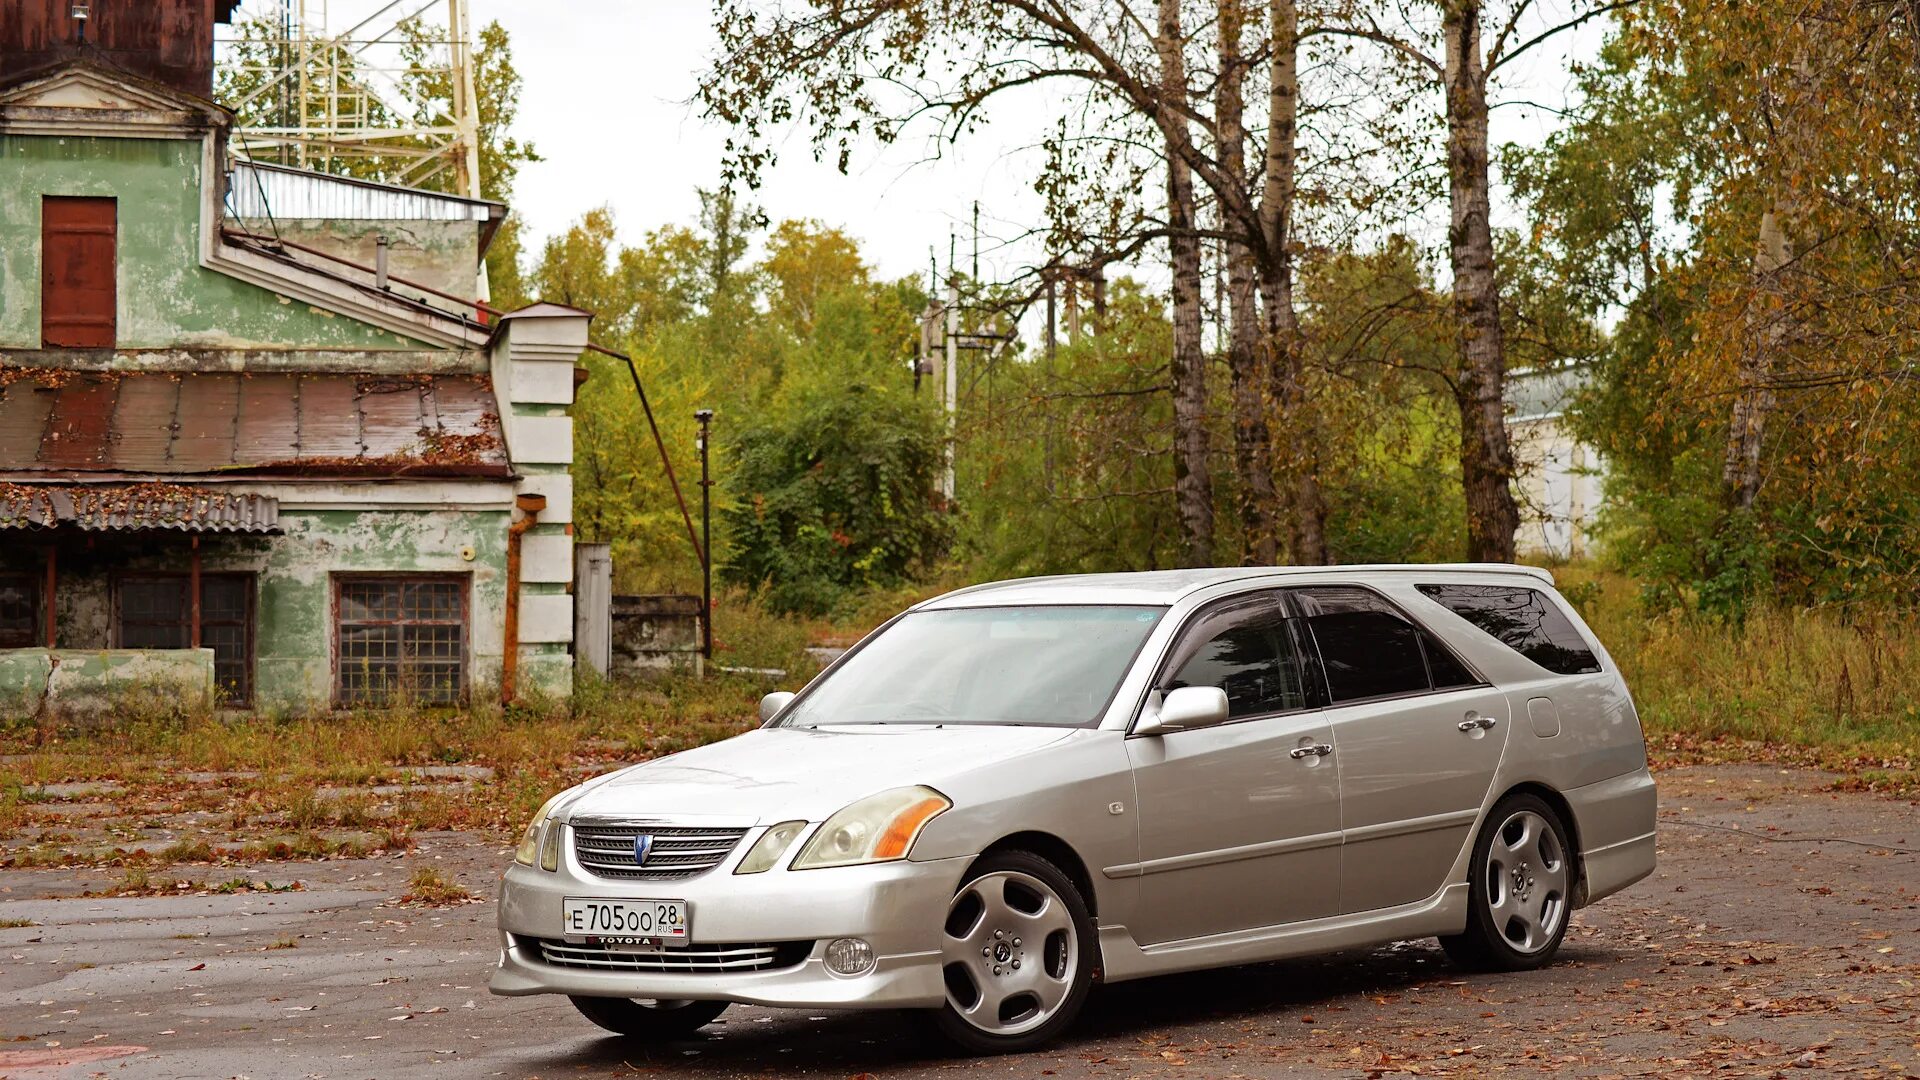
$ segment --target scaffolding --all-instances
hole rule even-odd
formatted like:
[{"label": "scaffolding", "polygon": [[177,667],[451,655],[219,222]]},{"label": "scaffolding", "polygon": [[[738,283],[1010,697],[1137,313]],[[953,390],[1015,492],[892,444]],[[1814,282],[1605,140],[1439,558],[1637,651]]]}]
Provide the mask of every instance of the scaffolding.
[{"label": "scaffolding", "polygon": [[[267,0],[267,10],[236,24],[241,34],[221,41],[223,81],[242,91],[224,103],[240,117],[233,148],[243,157],[329,172],[359,175],[481,199],[478,124],[468,0],[372,0],[373,10],[337,34],[331,30],[327,0]],[[443,9],[447,20],[444,35],[426,33],[434,9]]]}]

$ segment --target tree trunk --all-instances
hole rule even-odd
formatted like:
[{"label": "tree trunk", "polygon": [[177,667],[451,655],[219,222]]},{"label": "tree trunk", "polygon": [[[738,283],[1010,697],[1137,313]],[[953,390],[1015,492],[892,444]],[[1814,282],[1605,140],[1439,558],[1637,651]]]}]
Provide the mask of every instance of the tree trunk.
[{"label": "tree trunk", "polygon": [[[1254,254],[1246,242],[1229,239],[1223,252],[1227,275],[1226,306],[1229,322],[1227,357],[1231,380],[1235,458],[1241,520],[1244,533],[1243,563],[1269,566],[1276,561],[1275,502],[1265,380],[1261,378],[1262,339],[1255,299]],[[1218,18],[1219,75],[1216,90],[1216,115],[1221,171],[1228,184],[1246,191],[1244,104],[1245,62],[1240,48],[1245,19],[1244,0],[1220,0]],[[1244,234],[1244,230],[1229,227],[1226,232]]]},{"label": "tree trunk", "polygon": [[1449,233],[1457,345],[1461,363],[1456,395],[1461,418],[1461,465],[1466,508],[1469,559],[1509,563],[1514,557],[1518,512],[1511,489],[1514,461],[1504,417],[1505,362],[1491,231],[1487,101],[1480,35],[1482,8],[1480,0],[1449,0],[1443,23],[1451,223]]},{"label": "tree trunk", "polygon": [[1813,137],[1804,112],[1819,98],[1813,93],[1817,23],[1809,23],[1795,42],[1790,77],[1790,106],[1781,112],[1775,124],[1779,142],[1773,151],[1783,158],[1782,179],[1772,204],[1760,217],[1750,293],[1745,309],[1743,342],[1736,359],[1736,393],[1731,408],[1722,479],[1724,501],[1730,512],[1750,513],[1762,480],[1762,453],[1767,420],[1777,403],[1771,385],[1776,366],[1795,332],[1784,280],[1794,256],[1789,233],[1804,210],[1798,170],[1814,154]]},{"label": "tree trunk", "polygon": [[[1186,125],[1186,120],[1170,111],[1159,119],[1168,132],[1167,173],[1169,240],[1172,281],[1173,348],[1170,365],[1174,414],[1175,497],[1188,565],[1203,566],[1213,563],[1214,520],[1208,453],[1206,372],[1201,343],[1201,250],[1195,230],[1195,202],[1191,171],[1180,155],[1172,125]],[[1165,98],[1180,101],[1187,93],[1183,50],[1185,41],[1180,15],[1180,0],[1159,0],[1159,30],[1156,41]]]},{"label": "tree trunk", "polygon": [[1762,214],[1753,274],[1753,291],[1744,314],[1746,325],[1743,346],[1736,360],[1736,393],[1732,406],[1723,469],[1723,494],[1728,509],[1737,512],[1751,511],[1761,481],[1761,453],[1767,419],[1776,401],[1769,386],[1776,358],[1786,339],[1787,322],[1780,302],[1780,275],[1790,260],[1790,252],[1777,207]]},{"label": "tree trunk", "polygon": [[1320,565],[1328,561],[1325,534],[1325,506],[1318,475],[1318,462],[1304,390],[1304,369],[1293,297],[1292,232],[1296,177],[1298,89],[1298,13],[1296,0],[1269,0],[1270,92],[1265,176],[1258,216],[1264,252],[1258,263],[1265,320],[1264,354],[1267,386],[1277,413],[1277,429],[1270,430],[1271,446],[1286,482],[1291,562]]}]

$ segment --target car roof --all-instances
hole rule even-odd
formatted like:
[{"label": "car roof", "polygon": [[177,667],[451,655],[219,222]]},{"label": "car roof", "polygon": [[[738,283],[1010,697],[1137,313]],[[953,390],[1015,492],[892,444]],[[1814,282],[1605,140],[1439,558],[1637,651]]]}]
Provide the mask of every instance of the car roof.
[{"label": "car roof", "polygon": [[1521,577],[1553,586],[1551,573],[1538,567],[1496,563],[1412,564],[1223,567],[1035,577],[985,583],[956,590],[923,602],[915,609],[932,609],[1033,604],[1044,605],[1077,605],[1100,604],[1169,606],[1195,592],[1215,586],[1257,581],[1278,585],[1310,582],[1316,578],[1336,577],[1346,580],[1448,576],[1480,576]]}]

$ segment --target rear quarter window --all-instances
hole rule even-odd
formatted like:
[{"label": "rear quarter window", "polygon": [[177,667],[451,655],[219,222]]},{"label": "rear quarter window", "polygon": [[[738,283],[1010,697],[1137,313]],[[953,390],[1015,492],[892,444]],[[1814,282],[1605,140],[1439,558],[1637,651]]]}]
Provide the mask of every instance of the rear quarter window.
[{"label": "rear quarter window", "polygon": [[1525,587],[1452,584],[1418,584],[1419,591],[1546,670],[1565,675],[1600,672],[1601,666],[1590,645],[1556,605],[1541,591]]}]

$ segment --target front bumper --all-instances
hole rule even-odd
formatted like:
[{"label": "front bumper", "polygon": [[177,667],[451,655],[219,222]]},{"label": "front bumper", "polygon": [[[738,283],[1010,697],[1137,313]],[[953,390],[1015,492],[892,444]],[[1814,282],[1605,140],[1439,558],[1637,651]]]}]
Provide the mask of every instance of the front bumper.
[{"label": "front bumper", "polygon": [[[938,1007],[945,1001],[939,937],[942,920],[969,860],[964,858],[739,875],[730,872],[740,852],[712,870],[692,878],[664,881],[619,881],[594,877],[574,863],[569,843],[558,873],[514,863],[504,876],[499,893],[500,962],[489,984],[492,993],[510,996],[550,993],[631,998],[715,1000],[794,1008]],[[694,944],[811,941],[812,948],[798,965],[763,970],[672,972],[583,969],[550,964],[543,958],[539,939],[559,939],[563,897],[685,899]],[[876,965],[862,976],[841,976],[827,969],[821,955],[829,942],[838,937],[861,937],[873,945]]]}]

